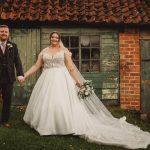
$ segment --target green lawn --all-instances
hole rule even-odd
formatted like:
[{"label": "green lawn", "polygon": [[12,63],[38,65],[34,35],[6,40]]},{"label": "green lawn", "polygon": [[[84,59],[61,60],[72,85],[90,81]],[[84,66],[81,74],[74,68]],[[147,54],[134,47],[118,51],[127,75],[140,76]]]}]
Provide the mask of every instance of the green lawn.
[{"label": "green lawn", "polygon": [[[7,129],[2,126],[1,124],[0,129],[0,150],[126,150],[123,148],[111,146],[98,145],[86,142],[85,140],[78,137],[73,136],[69,135],[65,136],[39,136],[38,133],[31,129],[24,123],[22,119],[24,112],[24,110],[20,108],[13,107],[12,110],[11,115],[11,119],[10,121],[13,126],[11,129]],[[135,124],[139,126],[144,130],[150,131],[150,123],[145,123],[141,122],[138,118],[138,115],[134,112],[124,111],[119,108],[111,108],[110,110],[113,114],[114,116],[119,117],[126,115],[128,121]],[[150,150],[150,146],[146,149]]]}]

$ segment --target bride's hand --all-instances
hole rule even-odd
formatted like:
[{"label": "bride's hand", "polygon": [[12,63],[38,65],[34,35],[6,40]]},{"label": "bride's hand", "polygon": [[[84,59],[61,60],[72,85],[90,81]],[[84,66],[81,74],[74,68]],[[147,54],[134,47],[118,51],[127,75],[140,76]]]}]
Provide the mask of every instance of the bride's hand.
[{"label": "bride's hand", "polygon": [[79,88],[81,88],[81,83],[80,82],[76,82],[76,86]]}]

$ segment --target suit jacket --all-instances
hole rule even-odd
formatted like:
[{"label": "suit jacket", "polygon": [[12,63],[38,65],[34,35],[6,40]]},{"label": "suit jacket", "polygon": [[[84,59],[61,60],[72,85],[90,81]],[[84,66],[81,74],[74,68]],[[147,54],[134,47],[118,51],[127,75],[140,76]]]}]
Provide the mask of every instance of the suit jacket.
[{"label": "suit jacket", "polygon": [[[16,44],[9,41],[7,41],[6,46],[5,52],[6,54],[7,64],[7,68],[9,80],[12,84],[16,79],[16,76],[15,75],[19,76],[23,76],[23,73],[22,64],[19,56],[18,49]],[[2,75],[2,61],[3,55],[0,51],[0,79],[1,79]],[[1,48],[0,46],[0,50],[1,51],[2,51],[1,49]],[[16,73],[15,71],[16,69]]]}]

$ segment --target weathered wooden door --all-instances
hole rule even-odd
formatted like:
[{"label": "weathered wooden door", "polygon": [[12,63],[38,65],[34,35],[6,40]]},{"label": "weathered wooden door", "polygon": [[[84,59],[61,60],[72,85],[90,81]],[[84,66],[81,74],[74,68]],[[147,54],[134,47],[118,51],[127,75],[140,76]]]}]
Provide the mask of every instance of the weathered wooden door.
[{"label": "weathered wooden door", "polygon": [[[16,43],[18,47],[20,56],[22,63],[24,72],[28,70],[32,65],[35,61],[38,53],[39,53],[40,49],[40,30],[38,29],[12,29],[10,32],[10,40]],[[23,84],[15,83],[13,95],[13,99],[12,103],[15,105],[20,105],[25,104],[28,102],[31,92],[32,88],[36,81],[38,76],[38,73],[33,75],[24,83]]]},{"label": "weathered wooden door", "polygon": [[144,112],[148,113],[149,119],[150,117],[150,39],[142,39],[140,40],[141,54],[141,110]]},{"label": "weathered wooden door", "polygon": [[93,85],[96,90],[95,91],[97,95],[103,102],[108,104],[113,103],[118,104],[119,88],[119,64],[118,43],[118,32],[115,30],[102,30],[94,28],[60,28],[50,27],[52,28],[44,28],[44,26],[41,30],[41,47],[44,48],[49,45],[49,34],[53,31],[57,31],[61,34],[61,38],[64,44],[72,53],[72,57],[74,62],[82,74],[85,78],[93,81]]}]

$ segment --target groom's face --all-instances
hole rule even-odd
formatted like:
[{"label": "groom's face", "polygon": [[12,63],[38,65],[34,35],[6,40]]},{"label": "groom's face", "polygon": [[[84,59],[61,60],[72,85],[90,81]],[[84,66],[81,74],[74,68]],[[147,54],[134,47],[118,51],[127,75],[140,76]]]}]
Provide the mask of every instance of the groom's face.
[{"label": "groom's face", "polygon": [[0,40],[3,41],[4,41],[8,40],[9,36],[9,29],[6,27],[0,27]]}]

